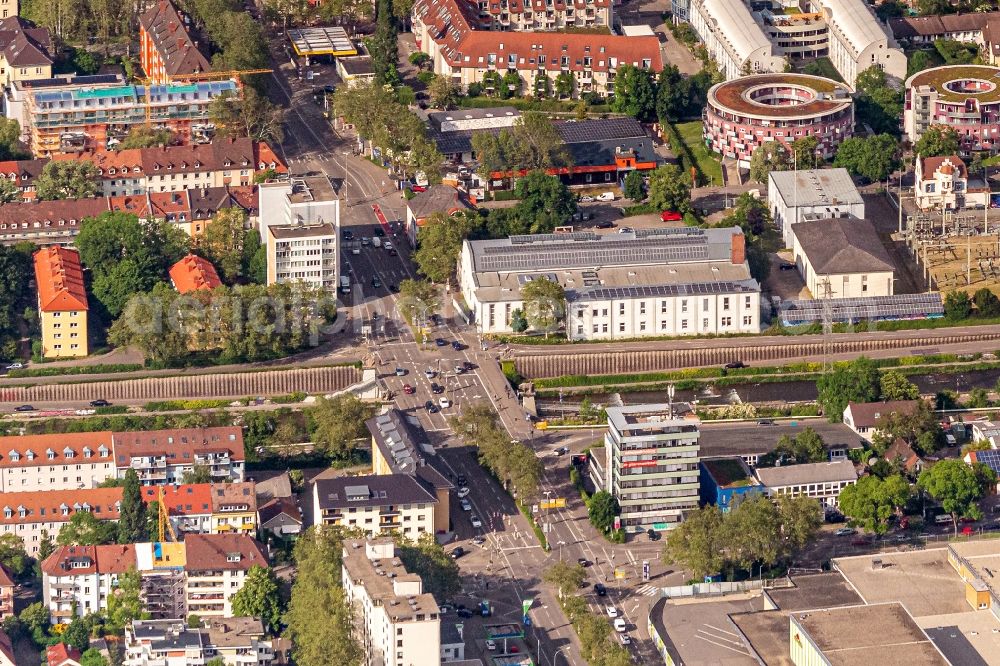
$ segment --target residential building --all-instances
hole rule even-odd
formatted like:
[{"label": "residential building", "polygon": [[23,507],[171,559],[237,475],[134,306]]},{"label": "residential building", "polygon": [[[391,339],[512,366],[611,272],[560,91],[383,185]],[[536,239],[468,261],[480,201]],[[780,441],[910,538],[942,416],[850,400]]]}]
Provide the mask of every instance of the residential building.
[{"label": "residential building", "polygon": [[4,620],[8,617],[15,615],[15,603],[14,596],[16,584],[15,584],[12,573],[4,566],[0,564],[0,620]]},{"label": "residential building", "polygon": [[108,431],[14,436],[0,437],[0,494],[34,491],[64,491],[95,488],[103,481],[117,476],[113,447],[113,434]]},{"label": "residential building", "polygon": [[[870,443],[878,432],[877,423],[883,417],[892,414],[898,414],[907,415],[913,413],[919,405],[920,400],[902,400],[898,401],[889,401],[865,403],[849,402],[843,413],[843,423],[860,436],[864,440]],[[973,430],[975,434],[975,425]]]},{"label": "residential building", "polygon": [[269,563],[259,543],[246,534],[224,533],[220,534],[190,534],[185,537],[185,574],[186,616],[194,614],[204,618],[233,616],[231,598],[241,588],[251,566],[269,567]]},{"label": "residential building", "polygon": [[250,481],[218,484],[211,484],[211,495],[212,515],[210,527],[212,533],[231,533],[255,535],[257,531],[257,505],[254,483]]},{"label": "residential building", "polygon": [[106,609],[108,596],[116,585],[118,576],[136,567],[135,545],[80,546],[60,546],[40,564],[42,573],[42,597],[53,624],[70,622],[74,618],[73,609],[79,617]]},{"label": "residential building", "polygon": [[[620,65],[629,64],[659,72],[663,66],[659,40],[654,36],[629,37],[617,35],[527,31],[502,32],[490,29],[491,21],[481,16],[477,6],[467,0],[421,0],[415,3],[413,11],[413,31],[418,49],[431,55],[434,72],[464,89],[474,83],[482,84],[487,92],[500,83],[499,78],[510,72],[518,74],[525,89],[559,90],[559,96],[580,96],[591,92],[603,95],[613,94],[615,73]],[[583,9],[586,22],[588,9]]]},{"label": "residential building", "polygon": [[412,247],[416,247],[419,228],[426,225],[428,219],[432,214],[439,213],[449,216],[473,208],[464,192],[449,185],[437,184],[429,186],[424,192],[417,193],[406,204],[406,215],[405,228],[407,237]]},{"label": "residential building", "polygon": [[954,210],[970,207],[987,208],[990,204],[990,187],[985,181],[971,179],[964,161],[957,154],[948,156],[920,157],[916,160],[916,168],[914,189],[916,205],[922,210],[937,209]]},{"label": "residential building", "polygon": [[978,442],[985,441],[989,443],[991,449],[996,449],[1000,448],[1000,424],[990,420],[978,420],[971,423],[971,438],[972,442]]},{"label": "residential building", "polygon": [[110,210],[135,214],[141,221],[160,220],[175,226],[197,240],[220,211],[231,209],[238,209],[246,214],[249,227],[256,226],[258,214],[258,186],[236,187],[226,186],[173,192],[151,193],[129,196],[107,197],[107,205]]},{"label": "residential building", "polygon": [[921,472],[925,465],[924,461],[913,449],[910,444],[901,438],[896,438],[883,454],[883,458],[888,462],[893,463],[898,463],[907,474],[915,476]]},{"label": "residential building", "polygon": [[776,467],[757,467],[755,471],[757,478],[765,488],[765,492],[769,497],[792,496],[807,496],[818,500],[824,508],[838,507],[840,493],[844,488],[857,482],[858,476],[852,461],[845,458],[836,461],[787,465]]},{"label": "residential building", "polygon": [[981,56],[986,63],[995,65],[1000,54],[1000,12],[967,12],[952,14],[920,16],[906,16],[889,19],[888,24],[896,40],[902,44],[913,47],[930,46],[938,39],[976,44],[979,48]]},{"label": "residential building", "polygon": [[415,540],[423,533],[436,534],[435,513],[436,496],[414,477],[407,474],[367,475],[315,480],[312,491],[314,524],[333,525],[363,529],[367,535],[378,535],[384,532],[394,532]]},{"label": "residential building", "polygon": [[672,529],[683,521],[684,514],[697,508],[699,499],[699,420],[692,416],[680,417],[675,415],[673,406],[668,404],[641,404],[623,407],[612,406],[607,408],[608,430],[604,437],[606,484],[602,489],[614,495],[620,506],[620,527],[628,532],[636,533],[650,529],[661,531]]},{"label": "residential building", "polygon": [[763,494],[763,488],[753,475],[750,468],[741,457],[728,457],[726,458],[705,458],[700,461],[699,489],[701,505],[717,506],[725,514],[737,506],[745,498]]},{"label": "residential building", "polygon": [[54,645],[48,646],[46,650],[46,662],[47,666],[80,666],[81,652],[77,649],[69,646],[61,642]]},{"label": "residential building", "polygon": [[438,666],[441,662],[441,625],[439,608],[432,595],[424,592],[421,577],[408,572],[396,554],[394,541],[390,538],[365,540],[351,539],[344,541],[342,567],[342,585],[346,599],[353,611],[356,636],[365,651],[365,663],[389,666]]},{"label": "residential building", "polygon": [[248,617],[209,618],[202,626],[191,628],[184,619],[136,620],[125,628],[125,666],[188,666],[192,664],[204,664],[211,660],[221,658],[224,666],[271,666],[274,662],[273,650],[259,619]]},{"label": "residential building", "polygon": [[194,484],[172,485],[142,485],[142,500],[152,511],[154,502],[161,503],[166,509],[172,528],[179,538],[188,533],[210,533],[212,522],[212,488],[214,484]]},{"label": "residential building", "polygon": [[184,474],[193,470],[195,466],[206,467],[213,480],[243,481],[245,457],[242,431],[241,427],[212,427],[149,431],[120,432],[113,435],[115,462],[118,468],[118,476],[123,476],[128,468],[136,469],[142,485],[176,484],[181,482]]},{"label": "residential building", "polygon": [[335,64],[337,72],[343,82],[350,88],[373,81],[375,77],[375,73],[371,57],[369,56],[356,56],[352,57],[339,57],[335,59]]},{"label": "residential building", "polygon": [[425,0],[414,7],[413,20],[444,28],[450,25],[457,29],[462,29],[468,26],[478,30],[492,30],[506,32],[522,32],[569,31],[575,28],[611,27],[613,22],[612,2],[608,0],[585,0],[573,3],[562,0],[558,0],[553,4],[545,5],[516,2],[512,3],[494,2],[480,3],[470,0],[453,0],[443,4]]},{"label": "residential building", "polygon": [[1000,127],[1000,90],[994,82],[1000,73],[1000,68],[982,65],[951,65],[922,70],[909,77],[905,83],[903,128],[906,139],[915,144],[931,126],[942,125],[953,128],[957,132],[960,142],[959,154],[967,155],[975,151],[997,152]]},{"label": "residential building", "polygon": [[[795,666],[811,666],[815,664],[846,663],[887,663],[898,659],[904,653],[906,663],[915,666],[949,666],[953,663],[947,659],[901,603],[894,602],[859,606],[850,606],[789,613],[790,661]],[[871,631],[858,632],[857,627],[870,627]]]},{"label": "residential building", "polygon": [[108,200],[102,198],[20,202],[0,204],[0,244],[13,245],[27,240],[39,246],[71,245],[84,219],[98,215],[109,210]]},{"label": "residential building", "polygon": [[5,3],[0,3],[0,74],[0,84],[6,88],[16,81],[48,79],[52,77],[53,47],[48,28],[39,28],[14,13],[8,15],[8,9],[3,7]]},{"label": "residential building", "polygon": [[210,291],[222,285],[221,280],[211,262],[204,258],[193,254],[189,254],[169,268],[169,275],[173,286],[181,294],[185,294],[198,291]]},{"label": "residential building", "polygon": [[463,623],[453,623],[445,622],[441,624],[440,648],[441,652],[441,663],[448,663],[465,661],[465,650],[464,627]]},{"label": "residential building", "polygon": [[270,226],[266,228],[267,284],[284,283],[299,283],[333,292],[337,289],[339,276],[338,229],[335,224],[323,223],[305,226]]},{"label": "residential building", "polygon": [[8,119],[17,120],[21,129],[21,140],[26,144],[30,143],[30,133],[27,128],[27,115],[26,98],[35,91],[65,88],[90,87],[91,89],[123,87],[127,82],[123,74],[119,73],[91,75],[63,74],[46,79],[13,81],[4,89],[3,112]]},{"label": "residential building", "polygon": [[473,159],[471,139],[474,134],[486,132],[496,135],[503,130],[512,128],[521,116],[520,111],[513,107],[505,106],[476,109],[463,109],[428,113],[429,136],[435,143],[438,149],[446,158],[458,163],[471,163]]},{"label": "residential building", "polygon": [[782,51],[771,42],[762,25],[756,22],[747,4],[742,0],[689,0],[688,20],[705,45],[708,55],[717,63],[720,70],[727,80],[735,79],[741,76],[765,72],[784,72],[785,60]]},{"label": "residential building", "polygon": [[111,140],[122,140],[132,128],[149,125],[170,130],[184,142],[196,141],[198,132],[209,122],[208,109],[213,99],[222,95],[239,95],[239,88],[235,80],[172,84],[93,86],[74,79],[51,86],[23,86],[19,111],[23,118],[29,148],[36,157],[48,156],[57,153],[106,148]]},{"label": "residential building", "polygon": [[87,316],[89,308],[79,253],[74,249],[52,246],[34,252],[34,271],[38,296],[37,300],[42,338],[42,357],[51,359],[84,357],[89,353]]},{"label": "residential building", "polygon": [[279,538],[294,537],[301,533],[303,525],[302,513],[295,499],[282,497],[270,499],[258,508],[258,517],[261,533],[270,533]]},{"label": "residential building", "polygon": [[35,181],[42,172],[44,166],[48,163],[48,159],[27,159],[25,160],[12,160],[0,162],[0,178],[6,178],[20,190],[22,201],[28,201],[36,198],[35,187]]},{"label": "residential building", "polygon": [[608,236],[587,232],[517,236],[504,239],[464,242],[460,259],[459,285],[465,311],[480,333],[511,333],[512,311],[523,308],[520,289],[531,280],[542,276],[558,282],[566,291],[566,334],[570,340],[627,339],[645,337],[758,332],[760,327],[760,287],[750,274],[745,255],[745,238],[740,228],[704,229],[686,228],[642,229]]},{"label": "residential building", "polygon": [[871,221],[851,218],[803,220],[793,226],[793,254],[795,262],[812,296],[817,299],[833,299],[886,296],[894,295],[894,266]]},{"label": "residential building", "polygon": [[[0,524],[3,534],[13,534],[23,540],[25,552],[31,556],[36,557],[45,531],[54,543],[61,530],[71,519],[73,514],[83,511],[90,513],[100,520],[118,521],[122,488],[89,488],[75,490],[43,490],[3,493],[0,497]],[[67,448],[66,453],[72,452]]]},{"label": "residential building", "polygon": [[427,463],[426,457],[435,455],[434,449],[416,418],[394,408],[369,419],[365,424],[372,436],[372,460],[373,474],[378,475],[406,474],[412,476],[426,489],[434,494],[436,501],[434,508],[434,524],[439,530],[448,529],[450,512],[450,494],[454,487],[437,469]]},{"label": "residential building", "polygon": [[833,158],[840,143],[852,135],[854,123],[853,101],[848,87],[832,80],[804,74],[772,73],[746,76],[714,85],[710,88],[703,122],[705,141],[713,151],[735,160],[742,168],[749,168],[752,152],[763,144],[777,141],[790,153],[792,141],[810,136],[818,140],[817,157],[824,160]]},{"label": "residential building", "polygon": [[150,83],[163,84],[186,80],[185,75],[199,74],[210,71],[211,67],[208,60],[198,47],[198,41],[189,33],[192,28],[190,18],[181,13],[171,0],[159,0],[139,16],[140,63],[144,72]]},{"label": "residential building", "polygon": [[255,477],[255,489],[258,505],[261,506],[273,499],[278,498],[293,498],[293,491],[290,476],[288,471],[277,472],[273,471],[260,471]]},{"label": "residential building", "polygon": [[871,67],[876,67],[884,72],[890,81],[902,81],[906,78],[907,66],[906,56],[895,41],[887,28],[875,15],[871,6],[863,0],[819,0],[829,33],[829,59],[843,79],[850,86],[855,87],[858,74]]},{"label": "residential building", "polygon": [[817,217],[830,218],[844,217],[865,218],[865,207],[864,202],[849,173],[843,168],[779,171],[771,171],[768,178],[768,203],[775,226],[781,231],[784,247],[793,247],[793,226],[800,221]]},{"label": "residential building", "polygon": [[0,666],[16,666],[13,644],[8,634],[2,629],[0,629]]}]

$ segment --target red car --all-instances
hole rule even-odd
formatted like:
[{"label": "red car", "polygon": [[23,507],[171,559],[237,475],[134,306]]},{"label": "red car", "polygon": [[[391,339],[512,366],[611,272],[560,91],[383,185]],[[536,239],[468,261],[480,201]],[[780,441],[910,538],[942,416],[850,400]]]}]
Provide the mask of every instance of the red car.
[{"label": "red car", "polygon": [[660,216],[662,221],[666,222],[673,221],[679,221],[683,220],[683,216],[679,213],[674,211],[663,211]]},{"label": "red car", "polygon": [[404,384],[403,386],[403,390],[405,394],[413,394],[415,391],[414,387],[408,384]]},{"label": "red car", "polygon": [[425,186],[417,185],[412,185],[410,189],[415,193],[421,193],[426,191],[426,187]]}]

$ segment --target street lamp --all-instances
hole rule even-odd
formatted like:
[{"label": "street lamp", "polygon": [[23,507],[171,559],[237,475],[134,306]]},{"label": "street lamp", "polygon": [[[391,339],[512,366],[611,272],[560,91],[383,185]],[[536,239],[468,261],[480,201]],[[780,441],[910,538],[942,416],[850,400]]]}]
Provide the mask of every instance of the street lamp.
[{"label": "street lamp", "polygon": [[560,562],[564,561],[563,560],[563,548],[566,544],[566,542],[562,540],[556,542],[560,549],[559,551],[560,555]]},{"label": "street lamp", "polygon": [[[569,648],[572,644],[568,644],[555,651],[552,659],[551,666],[555,666],[556,660],[560,653]],[[564,660],[568,662],[568,657]]]}]

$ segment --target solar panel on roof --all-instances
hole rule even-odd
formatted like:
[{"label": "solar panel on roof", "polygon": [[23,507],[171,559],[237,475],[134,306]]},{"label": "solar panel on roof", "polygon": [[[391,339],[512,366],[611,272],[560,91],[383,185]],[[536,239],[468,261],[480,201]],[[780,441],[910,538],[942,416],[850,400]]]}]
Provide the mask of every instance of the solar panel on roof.
[{"label": "solar panel on roof", "polygon": [[555,126],[565,143],[579,143],[583,142],[645,137],[646,133],[639,122],[633,118],[611,118],[559,123]]},{"label": "solar panel on roof", "polygon": [[747,281],[739,282],[725,281],[723,282],[696,283],[669,285],[657,285],[585,289],[574,294],[578,298],[584,298],[596,300],[608,300],[650,297],[648,298],[690,295],[705,295],[725,293],[754,293],[760,290],[755,281]]},{"label": "solar panel on roof", "polygon": [[782,321],[787,325],[801,324],[827,320],[838,322],[869,320],[886,320],[940,317],[944,314],[940,294],[911,294],[891,296],[834,299],[798,300],[788,301],[782,304]]},{"label": "solar panel on roof", "polygon": [[1000,472],[1000,451],[991,449],[980,451],[976,451],[976,461],[983,463],[995,471]]}]

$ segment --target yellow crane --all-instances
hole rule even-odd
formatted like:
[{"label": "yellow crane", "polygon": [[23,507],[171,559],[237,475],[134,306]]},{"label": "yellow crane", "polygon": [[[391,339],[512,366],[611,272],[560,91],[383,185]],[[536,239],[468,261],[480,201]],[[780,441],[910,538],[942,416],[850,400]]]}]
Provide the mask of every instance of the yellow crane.
[{"label": "yellow crane", "polygon": [[159,490],[158,503],[159,507],[158,512],[158,532],[159,542],[164,543],[165,533],[169,533],[172,542],[178,542],[177,536],[169,519],[168,509],[165,504],[164,486],[160,485]]},{"label": "yellow crane", "polygon": [[[171,84],[181,84],[191,82],[228,79],[232,78],[236,79],[239,86],[239,77],[260,74],[272,73],[273,69],[267,68],[260,69],[230,70],[194,73],[172,77]],[[148,129],[151,125],[151,109],[152,103],[151,88],[154,84],[151,78],[147,77],[137,79],[143,84],[145,93],[145,125]]]}]

